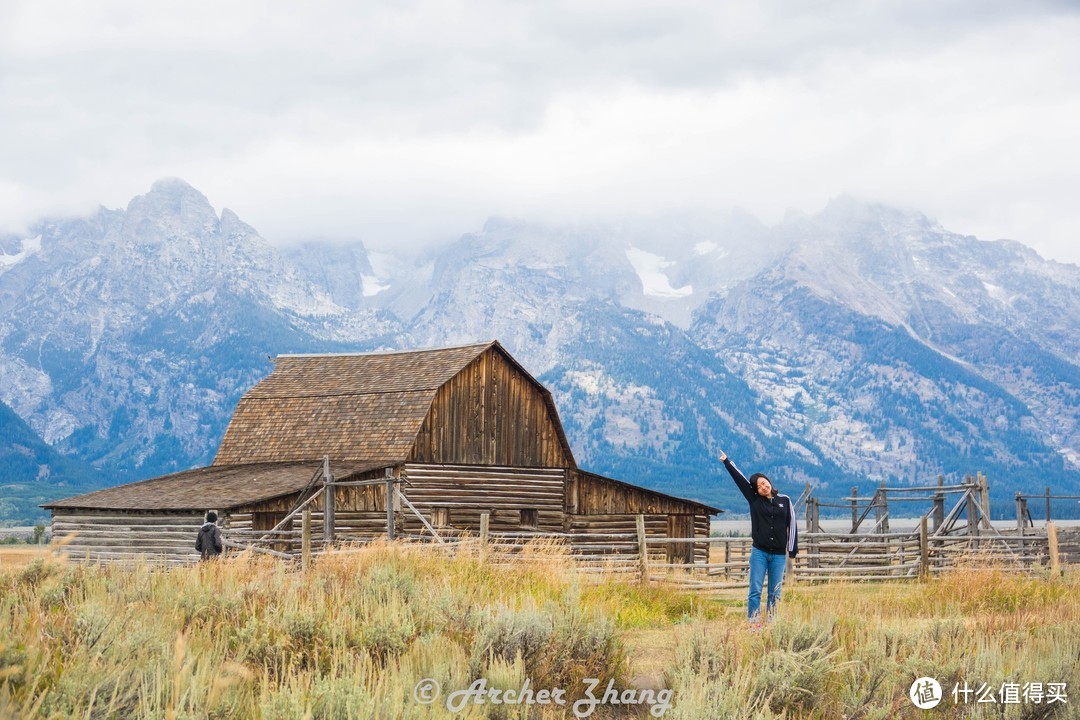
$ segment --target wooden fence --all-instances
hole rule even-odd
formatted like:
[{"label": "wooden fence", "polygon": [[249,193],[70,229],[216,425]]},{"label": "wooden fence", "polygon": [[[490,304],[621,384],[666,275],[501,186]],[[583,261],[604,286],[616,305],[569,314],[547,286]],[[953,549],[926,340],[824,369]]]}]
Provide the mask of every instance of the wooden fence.
[{"label": "wooden fence", "polygon": [[[809,483],[794,505],[797,513],[806,512],[801,528],[799,557],[788,560],[788,581],[811,582],[835,580],[886,581],[927,577],[959,567],[997,567],[1008,571],[1035,572],[1059,570],[1061,563],[1080,562],[1080,532],[1059,533],[1050,519],[1052,499],[1067,499],[1071,496],[1016,495],[1017,522],[1015,529],[1001,531],[990,522],[989,482],[981,473],[948,486],[940,475],[936,485],[889,487],[882,482],[869,497],[852,488],[850,496],[829,503],[815,497]],[[489,513],[480,513],[479,535],[445,527],[437,528],[387,479],[387,518],[356,519],[343,512],[326,516],[307,507],[310,501],[298,505],[289,516],[304,512],[300,530],[284,520],[271,530],[255,530],[244,516],[231,517],[225,530],[227,545],[294,559],[335,551],[335,529],[339,540],[358,541],[387,537],[458,552],[475,552],[487,562],[509,565],[540,556],[549,562],[561,554],[583,574],[620,574],[644,583],[661,583],[700,592],[747,587],[751,538],[671,537],[659,536],[644,515],[636,516],[636,532],[614,531],[625,524],[571,527],[568,532],[490,530]],[[890,529],[890,504],[922,503],[926,509],[914,531],[897,532]],[[851,513],[851,532],[824,532],[820,520],[821,509]],[[401,512],[414,521],[399,524],[413,534],[396,534],[390,499],[396,495]],[[1033,498],[1045,503],[1047,523],[1037,529],[1028,507]],[[546,548],[541,554],[531,552],[538,544]]]},{"label": "wooden fence", "polygon": [[[564,561],[586,576],[615,574],[644,584],[659,584],[699,593],[719,592],[748,586],[750,537],[658,537],[645,533],[645,516],[638,516],[636,533],[586,533],[490,532],[482,515],[480,535],[443,529],[395,538],[407,545],[421,544],[425,549],[471,554],[494,565],[518,565],[536,560],[549,563]],[[788,559],[787,582],[913,580],[958,568],[991,567],[1026,573],[1057,572],[1064,562],[1080,562],[1080,529],[1060,533],[1052,521],[1044,528],[1025,527],[1007,531],[992,530],[980,535],[930,531],[929,517],[922,517],[919,528],[910,532],[878,532],[858,534],[817,532],[800,533],[800,553],[796,559]],[[226,534],[230,548],[246,548],[305,563],[320,554],[353,552],[364,544],[312,547],[310,514],[306,513],[300,530],[267,532],[245,530]],[[675,559],[685,555],[675,549],[689,543],[708,552],[694,553],[695,563],[680,562]]]}]

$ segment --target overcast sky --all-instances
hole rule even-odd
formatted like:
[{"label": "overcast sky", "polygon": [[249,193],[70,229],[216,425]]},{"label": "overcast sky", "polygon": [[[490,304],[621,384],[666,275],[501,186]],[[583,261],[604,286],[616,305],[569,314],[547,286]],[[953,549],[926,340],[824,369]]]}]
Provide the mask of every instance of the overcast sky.
[{"label": "overcast sky", "polygon": [[187,2],[6,0],[0,4],[0,231],[17,232],[42,215],[122,206],[160,177],[180,176],[277,243],[310,237],[358,238],[374,246],[450,238],[477,229],[489,214],[561,221],[735,205],[772,224],[790,208],[814,213],[840,193],[920,210],[957,232],[1018,239],[1056,260],[1080,263],[1080,6],[1076,3],[970,1],[831,2],[492,0],[409,2]]}]

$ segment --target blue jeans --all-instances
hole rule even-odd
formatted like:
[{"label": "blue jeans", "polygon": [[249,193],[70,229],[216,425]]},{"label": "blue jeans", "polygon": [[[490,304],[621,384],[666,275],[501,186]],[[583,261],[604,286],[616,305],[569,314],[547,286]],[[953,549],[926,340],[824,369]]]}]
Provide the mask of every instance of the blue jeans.
[{"label": "blue jeans", "polygon": [[775,611],[776,605],[779,600],[784,572],[786,565],[786,554],[774,554],[752,547],[750,555],[749,576],[748,616],[751,621],[760,619],[760,603],[766,572],[768,575],[767,616],[770,620]]}]

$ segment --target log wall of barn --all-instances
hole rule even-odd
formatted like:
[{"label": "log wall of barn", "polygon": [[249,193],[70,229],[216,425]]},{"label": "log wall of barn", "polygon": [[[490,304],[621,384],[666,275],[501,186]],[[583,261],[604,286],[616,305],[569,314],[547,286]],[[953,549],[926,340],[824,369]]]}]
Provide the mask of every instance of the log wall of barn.
[{"label": "log wall of barn", "polygon": [[[335,539],[339,541],[362,540],[386,536],[386,488],[383,482],[372,485],[334,487]],[[319,548],[322,544],[324,527],[322,486],[320,481],[310,490],[243,506],[231,512],[225,527],[226,535],[237,542],[245,542],[266,537],[266,533],[256,529],[261,518],[269,520],[280,519],[313,493],[318,492],[318,497],[306,506],[312,512],[312,545]],[[274,549],[299,554],[301,545],[302,511],[296,514],[284,527],[273,535],[273,539],[292,540],[292,547],[279,546]],[[385,476],[384,470],[380,470],[348,476],[347,482],[382,480]]]},{"label": "log wall of barn", "polygon": [[[638,557],[636,515],[618,514],[594,514],[590,515],[569,515],[567,520],[573,552],[578,555],[602,555],[611,554]],[[692,562],[707,563],[709,551],[707,543],[694,543],[692,551],[688,550],[689,544],[648,544],[650,559],[657,562],[673,562],[684,561],[686,553],[692,552]],[[644,514],[646,538],[672,537],[670,530],[672,514]],[[697,515],[676,515],[679,521],[694,525],[694,537],[708,537],[709,519],[705,514]],[[624,536],[617,538],[601,538],[588,536],[618,534]]]},{"label": "log wall of barn", "polygon": [[[707,514],[703,512],[694,516],[694,538],[701,537],[708,538],[711,531],[711,517]],[[707,543],[694,543],[694,561],[701,563],[708,563],[711,545]]]},{"label": "log wall of barn", "polygon": [[[637,555],[636,514],[645,514],[648,537],[708,537],[709,517],[700,506],[663,497],[598,476],[560,468],[526,468],[408,463],[402,468],[403,492],[433,526],[445,522],[453,529],[479,533],[481,513],[488,512],[490,532],[602,534],[621,533],[625,538],[572,538],[572,549],[579,555],[612,554]],[[386,536],[386,487],[381,483],[372,486],[335,488],[335,536],[338,541],[363,540]],[[302,499],[299,494],[253,504],[232,512],[226,523],[226,536],[241,541],[265,536],[254,525],[265,529]],[[691,547],[686,544],[650,545],[650,554],[658,561],[707,561],[708,547],[703,543]],[[397,534],[420,535],[426,532],[418,518],[400,503],[394,516]],[[273,539],[292,540],[292,547],[276,546],[287,552],[299,552],[301,521],[299,515]],[[312,510],[312,543],[317,548],[323,541],[322,496],[308,505]],[[382,479],[382,470],[350,479]],[[589,508],[589,513],[566,512],[568,507]],[[269,519],[256,523],[258,513]]]},{"label": "log wall of barn", "polygon": [[526,467],[571,467],[573,463],[556,424],[558,419],[539,387],[495,349],[489,349],[438,390],[409,457],[409,462],[445,464],[475,464]]},{"label": "log wall of barn", "polygon": [[[481,512],[489,512],[489,530],[493,532],[564,532],[564,515],[563,505],[565,472],[562,468],[523,468],[480,466],[459,466],[406,464],[403,475],[410,483],[402,487],[405,495],[430,521],[435,508],[445,509],[450,527],[479,532]],[[408,533],[419,533],[423,524],[406,508],[399,514],[403,530]],[[534,511],[536,527],[522,526],[522,510]]]},{"label": "log wall of barn", "polygon": [[[646,535],[650,537],[708,537],[710,529],[708,512],[699,505],[661,496],[643,489],[579,470],[568,470],[567,478],[566,510],[570,518],[572,531],[580,533],[630,533],[636,537],[636,515],[643,514],[646,519]],[[707,562],[709,545],[702,543],[693,545],[672,543],[668,545],[650,545],[650,556],[659,560],[664,559]],[[636,543],[631,552],[637,553]]]},{"label": "log wall of barn", "polygon": [[182,564],[197,561],[200,555],[194,550],[198,531],[204,521],[203,514],[194,512],[60,509],[54,509],[52,529],[53,544],[56,549],[67,554],[71,560],[98,562],[149,560],[171,564]]},{"label": "log wall of barn", "polygon": [[[479,534],[481,513],[488,512],[490,532],[517,532],[562,533],[565,529],[564,497],[565,471],[561,468],[520,468],[489,466],[434,465],[410,463],[404,466],[401,475],[408,482],[400,486],[404,494],[431,523],[438,523],[434,510],[439,509],[451,528]],[[370,486],[335,488],[335,538],[340,541],[360,540],[386,536],[386,493],[384,483]],[[226,536],[241,542],[266,536],[254,527],[259,516],[282,517],[302,499],[298,494],[246,506],[231,513],[225,528]],[[425,532],[422,522],[400,502],[395,515],[395,531],[400,534],[418,535]],[[312,510],[312,545],[321,544],[323,537],[323,501],[320,497],[308,505]],[[298,515],[289,525],[274,535],[274,539],[293,539],[292,552],[299,549],[301,520]],[[381,472],[354,479],[377,479]]]},{"label": "log wall of barn", "polygon": [[[345,543],[386,537],[386,512],[363,512],[335,511],[335,541]],[[299,556],[302,546],[302,515],[298,512],[293,521],[271,536],[274,541],[272,545],[265,541],[258,545]],[[223,536],[236,542],[247,543],[267,537],[267,532],[253,529],[253,513],[238,513],[229,516],[229,523],[223,530]],[[314,510],[311,515],[311,540],[313,549],[318,550],[322,548],[324,540],[324,524],[322,510]]]}]

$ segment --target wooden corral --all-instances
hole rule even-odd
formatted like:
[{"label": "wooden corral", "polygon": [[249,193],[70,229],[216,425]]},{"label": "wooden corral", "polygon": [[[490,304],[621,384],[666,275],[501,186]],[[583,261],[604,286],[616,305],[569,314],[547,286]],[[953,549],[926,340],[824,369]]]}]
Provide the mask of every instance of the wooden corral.
[{"label": "wooden corral", "polygon": [[[797,558],[788,560],[787,582],[916,580],[960,568],[993,568],[1004,571],[1038,574],[1059,572],[1065,564],[1080,562],[1080,528],[1060,529],[1052,521],[1039,524],[1031,520],[1024,497],[1018,494],[1016,528],[999,528],[989,522],[989,481],[980,473],[948,486],[940,476],[935,486],[879,487],[872,496],[860,498],[856,492],[838,501],[826,502],[814,497],[809,485],[798,501],[807,515],[799,535],[800,552]],[[750,537],[711,538],[706,542],[711,548],[708,562],[696,562],[690,566],[656,562],[650,552],[648,566],[641,569],[641,578],[702,592],[746,586]],[[910,531],[890,531],[890,505],[902,501],[922,504],[917,527]],[[851,509],[850,532],[825,532],[821,527],[819,512],[821,507]],[[1050,499],[1068,500],[1074,497],[1047,495],[1029,496],[1046,502],[1046,515],[1050,515]],[[644,542],[648,547],[665,541],[651,537]]]},{"label": "wooden corral", "polygon": [[[484,531],[526,538],[542,534],[567,538],[570,551],[581,558],[635,557],[638,544],[614,536],[633,535],[640,514],[650,537],[706,537],[715,508],[578,469],[549,391],[524,370],[497,342],[460,347],[390,353],[279,356],[272,373],[242,397],[211,466],[53,502],[54,538],[64,539],[69,556],[104,561],[150,557],[176,563],[196,560],[193,544],[204,510],[216,510],[227,544],[291,557],[301,553],[303,515],[311,523],[308,540],[318,546],[383,537],[424,537],[436,540]],[[706,544],[667,545],[662,554],[673,562],[692,563],[707,560]],[[587,537],[600,531],[613,537],[602,540]]]}]

